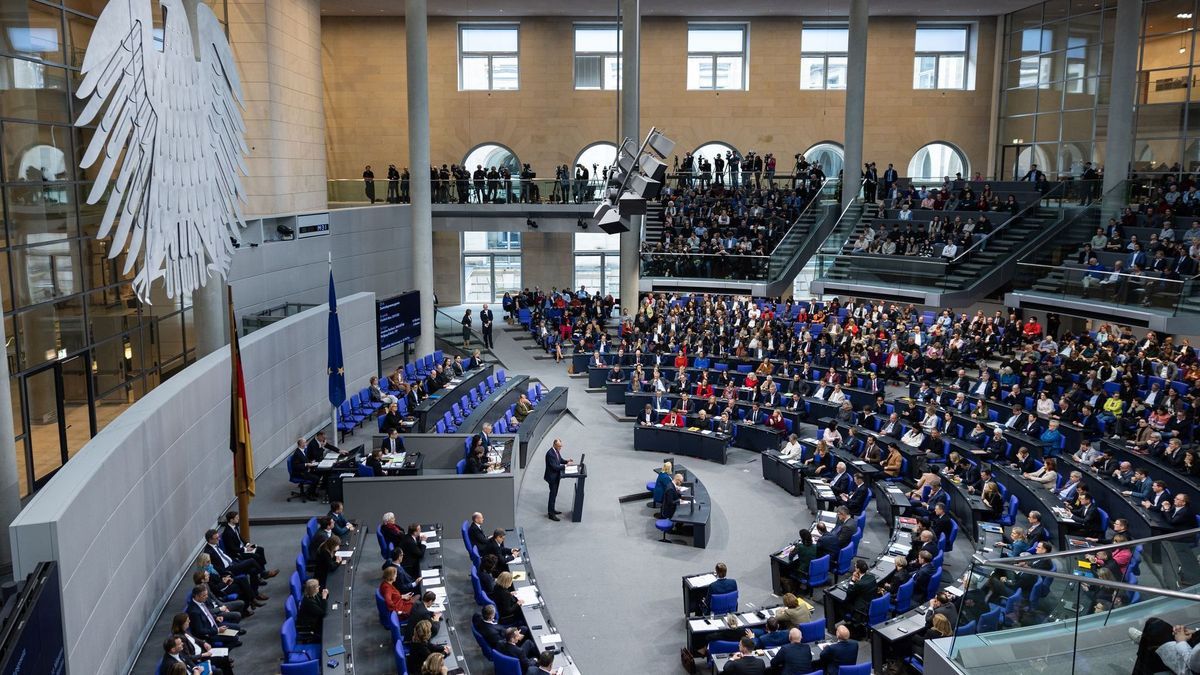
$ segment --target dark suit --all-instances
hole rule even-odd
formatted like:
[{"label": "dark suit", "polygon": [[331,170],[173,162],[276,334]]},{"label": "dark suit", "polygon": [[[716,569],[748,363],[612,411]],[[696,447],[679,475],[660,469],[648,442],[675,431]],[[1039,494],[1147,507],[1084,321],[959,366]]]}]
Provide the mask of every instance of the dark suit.
[{"label": "dark suit", "polygon": [[841,474],[836,474],[830,478],[830,489],[837,495],[848,494],[853,487],[853,482],[848,471]]},{"label": "dark suit", "polygon": [[1164,514],[1171,526],[1178,529],[1188,529],[1196,527],[1196,523],[1191,511],[1189,504],[1182,507],[1178,507],[1172,506],[1171,509]]},{"label": "dark suit", "polygon": [[209,610],[194,599],[186,605],[186,612],[190,620],[189,630],[193,636],[202,641],[218,646],[235,647],[241,644],[237,637],[219,637],[220,626],[216,623],[215,618]]},{"label": "dark suit", "polygon": [[506,563],[512,560],[513,556],[509,549],[501,547],[499,543],[493,538],[489,537],[485,542],[484,545],[479,547],[479,556],[484,557],[490,554],[495,555],[500,565],[500,570],[507,570]]},{"label": "dark suit", "polygon": [[1079,507],[1072,510],[1072,516],[1076,523],[1076,528],[1079,534],[1088,537],[1099,537],[1103,535],[1101,528],[1101,521],[1099,512],[1095,504],[1087,504],[1089,505]]},{"label": "dark suit", "polygon": [[489,538],[483,531],[481,526],[472,521],[468,529],[468,538],[471,544],[475,546],[482,552],[482,550]]},{"label": "dark suit", "polygon": [[828,553],[831,557],[831,568],[836,567],[836,562],[841,549],[848,545],[857,530],[857,523],[852,519],[848,519],[843,523],[835,527],[829,532],[818,539],[817,546],[819,556]]},{"label": "dark suit", "polygon": [[781,675],[806,675],[813,671],[813,666],[810,645],[802,643],[790,643],[783,646],[771,660],[770,666]]},{"label": "dark suit", "polygon": [[829,645],[822,650],[818,659],[814,666],[823,669],[829,675],[835,675],[842,665],[853,665],[857,662],[858,654],[858,643],[853,640],[839,641]]},{"label": "dark suit", "polygon": [[419,540],[419,536],[410,535],[406,532],[400,536],[400,547],[404,554],[402,566],[409,576],[415,579],[420,577],[420,570],[421,562],[425,553],[426,545]]},{"label": "dark suit", "polygon": [[204,552],[208,554],[214,567],[218,572],[220,576],[236,576],[242,574],[247,574],[251,576],[251,583],[257,585],[261,568],[255,559],[234,560],[217,547],[207,543],[204,548]]},{"label": "dark suit", "polygon": [[407,621],[402,628],[402,636],[406,642],[411,642],[413,630],[417,624],[422,620],[426,620],[430,621],[432,629],[432,636],[437,636],[442,622],[433,620],[433,614],[423,602],[418,600],[414,603]]},{"label": "dark suit", "polygon": [[475,629],[484,639],[488,645],[494,649],[500,644],[505,641],[505,628],[497,623],[489,623],[484,621],[481,614],[477,613],[472,616],[472,625]]},{"label": "dark suit", "polygon": [[765,675],[766,671],[766,664],[759,658],[752,655],[748,655],[736,660],[731,660],[726,663],[720,672],[738,675]]},{"label": "dark suit", "polygon": [[242,539],[238,528],[227,525],[221,529],[220,544],[222,548],[232,559],[239,560],[253,557],[261,566],[266,567],[265,550],[261,547],[256,547],[253,553],[246,553],[244,549],[245,543]]},{"label": "dark suit", "polygon": [[865,508],[869,493],[868,486],[864,483],[855,488],[847,500],[846,505],[852,515],[857,517],[862,514]]},{"label": "dark suit", "polygon": [[560,482],[565,470],[566,464],[558,450],[552,446],[546,451],[545,460],[544,480],[548,483],[549,491],[547,511],[548,515],[556,515],[556,500]]},{"label": "dark suit", "polygon": [[312,634],[320,641],[323,622],[327,612],[327,601],[319,595],[313,596],[305,596],[301,602],[295,623],[297,631]]},{"label": "dark suit", "polygon": [[479,317],[481,324],[481,330],[485,348],[491,348],[493,345],[492,336],[493,330],[494,312],[489,309],[480,310]]},{"label": "dark suit", "polygon": [[935,571],[932,563],[928,563],[921,566],[914,576],[914,582],[913,597],[922,601],[928,596],[930,582]]},{"label": "dark suit", "polygon": [[1032,545],[1039,541],[1047,541],[1049,538],[1049,534],[1045,525],[1039,522],[1037,525],[1030,526],[1026,531],[1027,539]]},{"label": "dark suit", "polygon": [[384,438],[379,446],[385,454],[397,454],[404,451],[404,443],[402,438],[398,436],[394,439],[388,438]]},{"label": "dark suit", "polygon": [[863,575],[846,590],[846,602],[854,613],[860,615],[865,619],[868,615],[870,602],[876,597],[877,581],[875,576],[868,572]]},{"label": "dark suit", "polygon": [[662,506],[660,513],[663,519],[671,519],[676,511],[680,501],[680,494],[673,482],[667,486],[664,492]]}]

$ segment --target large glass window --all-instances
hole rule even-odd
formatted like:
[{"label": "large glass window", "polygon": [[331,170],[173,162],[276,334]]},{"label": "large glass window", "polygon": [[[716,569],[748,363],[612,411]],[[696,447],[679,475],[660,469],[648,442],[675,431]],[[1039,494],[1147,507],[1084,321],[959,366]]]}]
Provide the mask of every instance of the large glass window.
[{"label": "large glass window", "polygon": [[612,235],[601,233],[576,233],[574,237],[574,290],[582,286],[591,294],[610,295],[619,295],[620,277],[619,235]]},{"label": "large glass window", "polygon": [[920,148],[914,155],[908,164],[907,175],[912,178],[939,179],[946,177],[953,177],[957,174],[968,175],[968,169],[965,156],[956,148],[944,143],[935,142]]},{"label": "large glass window", "polygon": [[575,26],[575,89],[580,90],[615,90],[619,88],[621,62],[619,53],[621,45],[621,30],[614,24],[581,24]]},{"label": "large glass window", "polygon": [[688,26],[687,89],[692,90],[742,90],[747,88],[747,64],[748,26],[744,24],[701,24],[693,23]]},{"label": "large glass window", "polygon": [[970,27],[965,25],[918,25],[916,31],[913,85],[913,89],[963,89],[967,88],[968,50]]},{"label": "large glass window", "polygon": [[515,24],[459,24],[459,90],[518,90],[519,27]]},{"label": "large glass window", "polygon": [[812,24],[804,27],[801,34],[801,89],[845,89],[848,54],[848,27],[843,24]]},{"label": "large glass window", "polygon": [[517,232],[464,232],[462,236],[463,246],[463,279],[462,302],[469,304],[500,302],[505,292],[513,293],[521,290],[521,234]]},{"label": "large glass window", "polygon": [[581,165],[589,170],[592,181],[601,180],[604,175],[605,167],[611,167],[616,158],[617,146],[608,142],[598,142],[585,147],[575,159],[575,165]]}]

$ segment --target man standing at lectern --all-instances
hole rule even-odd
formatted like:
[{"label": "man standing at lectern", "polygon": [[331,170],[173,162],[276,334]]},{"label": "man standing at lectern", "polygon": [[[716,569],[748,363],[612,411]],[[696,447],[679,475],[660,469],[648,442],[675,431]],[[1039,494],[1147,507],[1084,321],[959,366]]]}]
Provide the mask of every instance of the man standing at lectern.
[{"label": "man standing at lectern", "polygon": [[560,439],[555,439],[546,454],[544,480],[549,484],[548,513],[549,520],[559,521],[558,515],[562,512],[556,510],[556,500],[560,481],[565,472],[565,467],[573,463],[573,460],[563,458],[561,454],[562,443]]}]

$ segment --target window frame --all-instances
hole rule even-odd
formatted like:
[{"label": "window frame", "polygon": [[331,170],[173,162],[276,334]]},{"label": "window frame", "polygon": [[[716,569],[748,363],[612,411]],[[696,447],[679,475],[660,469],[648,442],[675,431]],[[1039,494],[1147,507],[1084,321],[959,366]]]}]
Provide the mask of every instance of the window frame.
[{"label": "window frame", "polygon": [[[962,91],[969,90],[974,62],[972,54],[972,44],[976,32],[974,24],[968,23],[936,23],[922,22],[916,24],[914,31],[913,89],[921,91]],[[924,30],[941,30],[960,29],[965,32],[963,49],[959,51],[923,51],[915,49],[917,32]],[[960,86],[954,87],[941,87],[942,60],[946,57],[961,57],[963,64]],[[933,87],[918,87],[918,78],[917,61],[922,58],[934,58]]]},{"label": "window frame", "polygon": [[[829,61],[831,57],[846,59],[848,69],[848,49],[844,51],[821,51],[815,50],[805,51],[803,35],[805,30],[830,30],[837,29],[846,31],[848,40],[849,24],[842,22],[805,22],[801,28],[801,40],[800,47],[801,67],[799,87],[802,91],[845,91],[846,86],[834,87],[829,87]],[[803,63],[806,58],[820,58],[822,62],[822,87],[806,87],[806,77],[803,68]]]},{"label": "window frame", "polygon": [[[685,39],[689,41],[692,30],[701,31],[738,30],[742,31],[742,48],[740,52],[726,51],[700,51],[694,52],[687,48],[685,43],[685,86],[688,91],[709,91],[713,92],[728,91],[749,91],[749,64],[750,24],[746,22],[711,22],[689,21],[687,25]],[[718,74],[718,62],[721,57],[740,57],[742,61],[741,74],[741,88],[717,88]],[[712,70],[711,86],[705,86],[691,87],[686,81],[687,63],[694,58],[710,57]]]},{"label": "window frame", "polygon": [[[573,70],[572,79],[574,90],[579,91],[619,91],[622,85],[621,81],[622,55],[621,51],[622,31],[620,23],[577,22],[572,25],[573,50],[572,65]],[[591,29],[616,30],[618,43],[615,51],[580,51],[578,47],[578,33],[580,29],[585,30]],[[597,57],[601,58],[600,83],[599,87],[580,86],[578,79],[577,59],[581,57]],[[617,62],[618,77],[616,86],[611,88],[605,86],[605,63],[608,58],[615,58]]]},{"label": "window frame", "polygon": [[[457,27],[458,87],[458,91],[520,91],[520,50],[521,42],[519,22],[487,22],[471,21],[469,22],[458,22]],[[464,32],[473,29],[484,29],[488,30],[509,29],[515,31],[517,42],[516,51],[464,51]],[[487,58],[487,88],[466,88],[464,80],[464,58]],[[494,58],[514,58],[517,63],[516,86],[511,89],[495,89],[494,67]]]}]

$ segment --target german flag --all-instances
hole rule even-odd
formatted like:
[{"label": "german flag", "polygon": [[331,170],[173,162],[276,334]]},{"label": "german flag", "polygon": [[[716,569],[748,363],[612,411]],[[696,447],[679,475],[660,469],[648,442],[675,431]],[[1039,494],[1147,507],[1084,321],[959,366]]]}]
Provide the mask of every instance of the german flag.
[{"label": "german flag", "polygon": [[[230,425],[230,449],[233,454],[234,484],[235,496],[247,502],[255,493],[255,476],[252,443],[249,424],[248,407],[241,358],[239,341],[231,287],[227,285],[230,337],[231,368]],[[246,524],[248,517],[244,512],[242,522]]]}]

